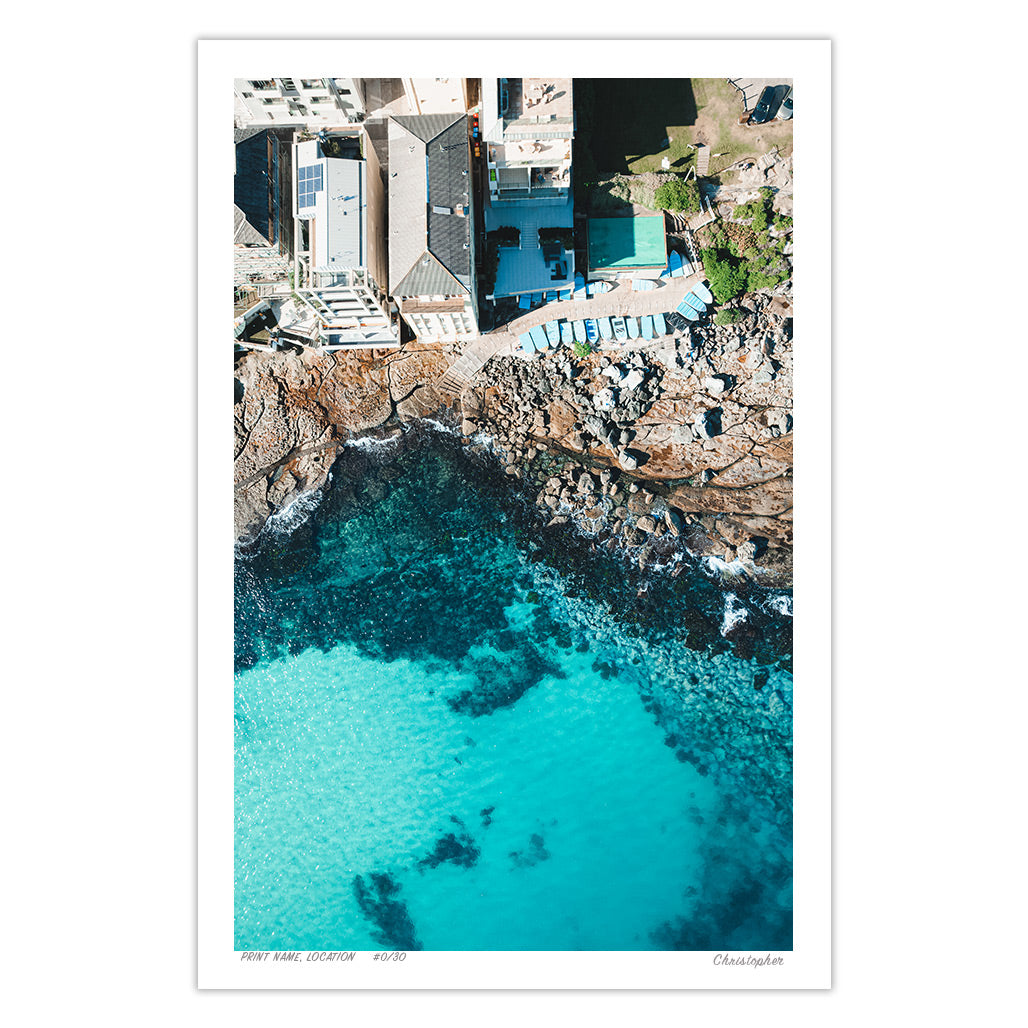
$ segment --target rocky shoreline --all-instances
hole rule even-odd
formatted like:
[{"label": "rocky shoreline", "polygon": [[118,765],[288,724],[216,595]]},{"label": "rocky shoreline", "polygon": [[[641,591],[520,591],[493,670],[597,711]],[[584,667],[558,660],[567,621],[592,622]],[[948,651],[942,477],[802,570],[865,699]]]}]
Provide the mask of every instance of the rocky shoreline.
[{"label": "rocky shoreline", "polygon": [[459,431],[470,448],[494,453],[515,485],[550,525],[569,524],[599,545],[622,553],[641,567],[665,567],[676,575],[685,557],[707,558],[710,570],[772,588],[792,588],[792,375],[791,302],[787,290],[748,295],[735,325],[696,327],[660,340],[580,357],[562,347],[534,360],[494,356],[458,398],[435,387],[455,357],[449,347],[412,344],[400,350],[340,355],[247,353],[236,361],[236,539],[252,538],[271,514],[299,494],[324,485],[338,448],[358,436],[398,433],[402,424],[429,415]]}]

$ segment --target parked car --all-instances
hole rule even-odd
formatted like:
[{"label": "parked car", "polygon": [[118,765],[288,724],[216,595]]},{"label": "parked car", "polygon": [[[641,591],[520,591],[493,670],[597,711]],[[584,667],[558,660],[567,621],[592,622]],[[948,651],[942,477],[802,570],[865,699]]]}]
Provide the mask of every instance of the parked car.
[{"label": "parked car", "polygon": [[749,124],[761,124],[767,121],[771,114],[771,104],[774,98],[775,92],[775,87],[767,86],[762,91],[759,97],[756,105],[749,119]]},{"label": "parked car", "polygon": [[793,114],[793,100],[792,89],[791,86],[780,106],[776,116],[780,120],[787,120],[792,118]]}]

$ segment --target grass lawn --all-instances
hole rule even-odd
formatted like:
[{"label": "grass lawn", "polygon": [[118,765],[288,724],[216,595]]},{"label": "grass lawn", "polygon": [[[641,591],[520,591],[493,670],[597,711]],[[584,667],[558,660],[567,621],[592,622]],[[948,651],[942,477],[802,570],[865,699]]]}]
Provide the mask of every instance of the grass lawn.
[{"label": "grass lawn", "polygon": [[668,157],[673,171],[682,173],[695,163],[695,150],[688,145],[701,141],[711,147],[710,176],[740,159],[758,157],[776,145],[787,151],[792,145],[792,121],[755,126],[738,125],[743,109],[738,92],[723,79],[594,79],[586,80],[594,93],[593,129],[588,140],[598,171],[637,174],[661,170],[661,158]]}]

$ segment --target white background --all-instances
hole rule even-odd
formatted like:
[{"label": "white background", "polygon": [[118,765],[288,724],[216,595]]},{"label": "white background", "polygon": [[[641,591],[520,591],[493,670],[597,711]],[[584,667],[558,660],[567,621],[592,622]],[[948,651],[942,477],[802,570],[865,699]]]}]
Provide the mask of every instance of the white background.
[{"label": "white background", "polygon": [[[143,1024],[420,1023],[460,1017],[503,1024],[664,1018],[722,1024],[1005,1023],[1013,1019],[1013,979],[1022,957],[1020,742],[1025,671],[1013,648],[1023,616],[1017,389],[1024,332],[1018,314],[1022,188],[1015,159],[1020,133],[1014,28],[981,4],[962,22],[874,2],[842,15],[814,3],[732,5],[706,15],[689,5],[545,17],[546,36],[580,36],[587,25],[615,35],[832,37],[834,44],[835,208],[835,954],[832,992],[768,993],[199,993],[195,991],[195,669],[194,42],[197,37],[354,35],[362,18],[350,8],[318,23],[278,4],[237,7],[51,6],[10,21],[6,46],[5,375],[5,780],[5,1007],[17,1024]],[[443,14],[392,7],[363,15],[364,35],[504,31],[481,20],[481,4]]]}]

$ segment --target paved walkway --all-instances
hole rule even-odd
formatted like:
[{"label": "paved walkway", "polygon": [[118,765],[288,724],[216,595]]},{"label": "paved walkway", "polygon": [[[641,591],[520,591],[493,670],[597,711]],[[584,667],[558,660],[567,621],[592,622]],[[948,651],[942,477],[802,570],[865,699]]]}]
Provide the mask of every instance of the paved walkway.
[{"label": "paved walkway", "polygon": [[562,319],[573,320],[611,316],[635,316],[672,311],[696,283],[704,281],[704,273],[700,271],[684,277],[665,280],[665,284],[649,291],[634,291],[628,282],[621,282],[608,292],[592,298],[555,301],[530,310],[505,326],[505,331],[515,337],[536,325],[544,325],[547,321]]},{"label": "paved walkway", "polygon": [[[672,311],[696,283],[705,280],[701,271],[685,277],[666,280],[666,284],[649,291],[635,292],[628,282],[621,282],[608,292],[592,298],[555,301],[530,310],[502,328],[476,338],[470,342],[442,376],[436,380],[435,387],[441,392],[459,395],[478,373],[489,359],[497,355],[509,356],[520,350],[519,335],[550,320],[573,320],[611,316],[635,316]],[[626,340],[625,344],[640,345],[676,335],[669,332],[666,337],[657,337],[652,341],[642,339]],[[597,342],[601,349],[610,343],[601,339]]]}]

